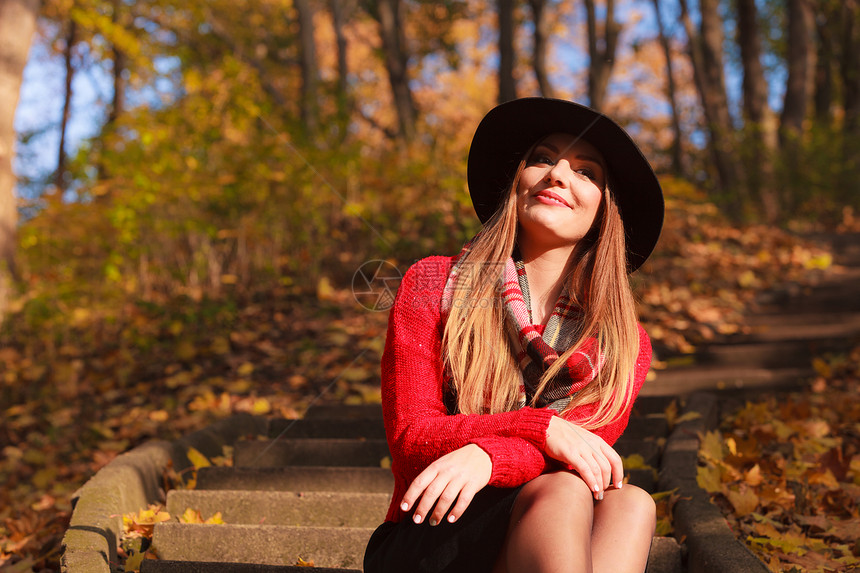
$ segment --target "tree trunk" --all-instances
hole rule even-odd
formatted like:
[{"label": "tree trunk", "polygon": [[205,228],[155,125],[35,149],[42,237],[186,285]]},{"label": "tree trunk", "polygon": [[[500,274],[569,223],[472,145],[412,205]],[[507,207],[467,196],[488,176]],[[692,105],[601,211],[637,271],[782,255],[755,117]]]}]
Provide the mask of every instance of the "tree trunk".
[{"label": "tree trunk", "polygon": [[[104,146],[109,144],[105,136],[111,133],[117,121],[124,111],[125,103],[126,82],[123,76],[126,66],[126,56],[114,42],[111,48],[113,63],[113,95],[107,119],[103,127],[101,140],[97,143],[102,147],[102,154],[104,150]],[[112,24],[122,27],[125,23],[121,12],[124,6],[122,0],[113,0]],[[110,176],[105,164],[104,157],[100,157],[97,161],[98,178],[101,182]]]},{"label": "tree trunk", "polygon": [[313,10],[309,0],[294,0],[294,6],[297,14],[299,32],[301,84],[300,97],[300,112],[303,125],[307,134],[312,136],[318,132],[318,110],[317,101],[318,95],[319,73],[317,65],[316,50],[314,37]]},{"label": "tree trunk", "polygon": [[808,0],[788,0],[788,54],[787,59],[788,75],[780,124],[780,145],[784,147],[799,138],[803,132],[803,124],[806,117],[808,104],[811,94],[815,55],[814,32],[814,15]]},{"label": "tree trunk", "polygon": [[541,94],[545,97],[554,97],[554,93],[547,70],[547,61],[551,23],[546,10],[546,0],[529,0],[533,18],[533,69]]},{"label": "tree trunk", "polygon": [[26,64],[40,6],[39,0],[0,0],[0,323],[3,319],[12,291],[12,281],[16,277],[15,254],[17,215],[17,206],[14,194],[15,178],[12,165],[15,141],[14,117],[17,107],[24,68]]},{"label": "tree trunk", "polygon": [[839,66],[843,90],[844,130],[842,157],[843,168],[840,185],[843,199],[847,205],[857,205],[857,199],[860,195],[860,183],[858,183],[858,171],[860,171],[860,0],[846,0],[842,5],[842,22],[841,55]]},{"label": "tree trunk", "polygon": [[771,159],[774,148],[774,134],[769,132],[772,121],[769,121],[770,111],[767,101],[768,89],[762,62],[761,33],[755,0],[737,0],[737,40],[739,45],[743,70],[743,102],[744,138],[742,150],[746,160],[745,164],[746,182],[749,193],[758,200],[766,222],[775,223],[779,217],[780,204],[774,184]]},{"label": "tree trunk", "polygon": [[728,103],[723,75],[722,52],[722,23],[719,17],[717,0],[703,0],[700,7],[701,17],[701,32],[696,34],[689,13],[686,0],[680,0],[682,22],[688,37],[688,47],[693,66],[694,76],[709,134],[709,148],[717,173],[717,188],[730,197],[729,208],[733,216],[739,217],[741,213],[741,189],[740,184],[743,179],[740,165],[737,159],[731,117],[728,110]]},{"label": "tree trunk", "polygon": [[411,89],[409,85],[407,68],[408,58],[405,46],[404,25],[401,13],[401,0],[377,0],[376,5],[376,17],[380,26],[380,32],[386,67],[388,74],[395,107],[398,117],[398,135],[407,141],[411,141],[415,135],[416,111]]},{"label": "tree trunk", "polygon": [[[847,137],[846,141],[852,137],[860,139],[860,0],[847,0],[842,3],[842,41],[841,58],[839,63],[840,73],[843,88],[844,126]],[[858,145],[859,141],[855,141],[853,145]]]},{"label": "tree trunk", "polygon": [[668,38],[665,34],[660,8],[660,0],[653,0],[654,5],[660,43],[666,59],[666,68],[667,82],[666,89],[671,111],[671,119],[673,134],[673,140],[671,148],[672,168],[672,173],[680,177],[684,177],[684,169],[682,157],[683,152],[682,143],[682,134],[677,102],[672,60],[671,47]]},{"label": "tree trunk", "polygon": [[72,85],[74,76],[73,51],[77,33],[77,23],[70,18],[68,32],[65,40],[64,55],[65,73],[64,102],[60,126],[60,137],[57,166],[55,176],[56,196],[61,198],[65,188],[66,158],[66,151],[65,153],[67,129],[71,107],[71,101],[73,96]]},{"label": "tree trunk", "polygon": [[332,17],[337,53],[337,64],[338,72],[336,90],[336,95],[338,114],[340,119],[344,124],[348,119],[349,114],[348,79],[347,48],[347,41],[344,32],[344,19],[343,8],[344,0],[330,0],[329,7]]},{"label": "tree trunk", "polygon": [[[112,127],[117,120],[123,113],[125,105],[125,99],[126,83],[123,77],[123,73],[126,67],[126,58],[124,53],[115,44],[112,46],[113,64],[113,94],[112,101],[107,122],[107,127]],[[121,13],[124,5],[121,0],[113,0],[113,14],[112,19],[113,23],[119,26],[124,25],[124,19]]]},{"label": "tree trunk", "polygon": [[591,107],[598,110],[603,109],[609,81],[614,63],[617,42],[621,27],[615,20],[614,13],[614,0],[607,0],[606,7],[606,17],[603,27],[603,36],[599,37],[594,0],[585,0],[587,15],[588,47],[590,60],[589,64],[588,83],[589,102]]},{"label": "tree trunk", "polygon": [[514,0],[498,0],[497,7],[499,34],[498,40],[499,52],[499,69],[498,74],[499,82],[498,103],[503,103],[517,98],[514,74],[515,57],[514,40]]},{"label": "tree trunk", "polygon": [[816,15],[815,22],[817,45],[818,52],[814,77],[814,109],[816,121],[822,125],[829,126],[832,121],[832,107],[834,95],[833,88],[833,66],[835,59],[832,29],[834,22],[838,21],[833,10],[822,6]]},{"label": "tree trunk", "polygon": [[757,124],[762,121],[767,103],[767,88],[762,61],[762,55],[760,31],[757,19],[757,9],[754,0],[737,0],[737,34],[743,69],[743,111],[744,119]]}]

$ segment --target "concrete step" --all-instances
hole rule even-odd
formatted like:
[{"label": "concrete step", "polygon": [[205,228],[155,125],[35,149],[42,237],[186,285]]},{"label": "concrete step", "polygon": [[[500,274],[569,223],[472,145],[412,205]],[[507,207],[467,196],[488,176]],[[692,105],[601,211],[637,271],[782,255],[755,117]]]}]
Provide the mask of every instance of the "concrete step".
[{"label": "concrete step", "polygon": [[238,441],[234,449],[234,467],[328,466],[341,467],[350,466],[380,467],[384,459],[390,456],[386,440],[382,439],[356,440],[344,439],[287,438],[270,441]]},{"label": "concrete step", "polygon": [[374,528],[329,527],[299,527],[276,525],[221,524],[217,525],[191,524],[182,524],[175,522],[163,522],[155,526],[152,547],[161,559],[176,561],[242,563],[252,563],[283,566],[297,564],[299,559],[312,562],[319,567],[362,569],[365,548]]},{"label": "concrete step", "polygon": [[736,336],[732,339],[739,343],[753,343],[807,341],[811,343],[827,344],[848,337],[856,336],[860,331],[860,312],[844,310],[825,312],[794,313],[782,310],[779,314],[754,315],[747,318],[746,322],[751,329],[751,333]]},{"label": "concrete step", "polygon": [[683,573],[684,571],[681,546],[678,544],[677,540],[671,537],[653,537],[645,573]]},{"label": "concrete step", "polygon": [[196,490],[237,490],[241,489],[253,491],[320,491],[345,492],[392,493],[394,485],[394,479],[390,470],[379,467],[335,467],[307,466],[264,468],[221,467],[211,466],[198,470]]},{"label": "concrete step", "polygon": [[723,366],[767,368],[809,367],[814,357],[826,351],[836,351],[846,346],[846,337],[835,339],[828,338],[813,340],[788,340],[773,342],[751,342],[740,344],[720,344],[710,345],[694,355],[696,364],[700,366]]},{"label": "concrete step", "polygon": [[659,467],[661,452],[660,446],[656,440],[645,440],[621,437],[613,446],[616,452],[623,457],[627,457],[636,454],[643,456],[644,463],[652,467]]},{"label": "concrete step", "polygon": [[666,410],[675,398],[671,396],[649,396],[640,394],[637,398],[633,406],[631,414],[631,419],[644,417],[659,416],[664,416]]},{"label": "concrete step", "polygon": [[657,492],[658,477],[656,468],[650,469],[639,468],[637,469],[633,469],[625,470],[625,475],[627,479],[627,483],[637,486],[649,493],[652,494]]},{"label": "concrete step", "polygon": [[673,368],[658,371],[655,379],[646,383],[640,393],[646,396],[685,396],[697,391],[758,389],[802,387],[815,373],[812,368],[764,368],[721,366],[693,366]]},{"label": "concrete step", "polygon": [[363,419],[369,419],[382,420],[382,408],[381,404],[363,404],[357,405],[335,404],[327,404],[310,407],[305,414],[304,419],[316,419],[320,418],[329,419],[350,419],[354,420]]},{"label": "concrete step", "polygon": [[377,527],[384,519],[389,506],[391,495],[382,493],[328,492],[276,492],[213,490],[206,491],[184,490],[171,490],[167,497],[167,511],[174,516],[182,515],[188,508],[199,511],[204,520],[219,511],[227,524],[254,524],[307,526],[314,527]]},{"label": "concrete step", "polygon": [[269,424],[268,434],[270,438],[280,437],[285,438],[339,438],[362,439],[385,439],[385,432],[382,419],[366,418],[311,418],[294,420],[280,419],[272,419]]},{"label": "concrete step", "polygon": [[[145,560],[140,569],[141,573],[308,573],[308,566],[283,566],[243,563],[205,562],[172,561],[162,560]],[[312,573],[361,573],[360,569],[353,569],[314,567]]]},{"label": "concrete step", "polygon": [[646,416],[641,416],[631,415],[627,427],[622,437],[630,438],[643,439],[649,438],[656,439],[667,436],[669,431],[666,415],[658,414]]}]

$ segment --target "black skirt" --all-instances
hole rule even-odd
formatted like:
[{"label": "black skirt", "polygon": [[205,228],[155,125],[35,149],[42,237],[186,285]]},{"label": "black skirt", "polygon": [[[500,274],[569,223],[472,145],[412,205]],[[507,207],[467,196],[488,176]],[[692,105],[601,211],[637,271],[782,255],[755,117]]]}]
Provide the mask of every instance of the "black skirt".
[{"label": "black skirt", "polygon": [[364,559],[364,573],[454,573],[458,572],[479,573],[488,573],[492,570],[505,539],[514,502],[522,487],[502,488],[486,487],[477,493],[463,515],[453,525],[445,520],[435,526],[431,526],[426,518],[419,526],[413,522],[410,514],[399,522],[385,522],[377,528],[369,540]]}]

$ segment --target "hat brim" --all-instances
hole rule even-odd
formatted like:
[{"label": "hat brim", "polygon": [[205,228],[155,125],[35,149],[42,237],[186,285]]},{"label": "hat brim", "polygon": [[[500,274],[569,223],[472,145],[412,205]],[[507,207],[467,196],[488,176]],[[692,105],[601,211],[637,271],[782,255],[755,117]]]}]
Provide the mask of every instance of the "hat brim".
[{"label": "hat brim", "polygon": [[659,238],[664,218],[664,202],[661,187],[650,164],[625,130],[606,116],[590,108],[570,101],[547,98],[523,98],[504,103],[491,110],[480,123],[473,138],[468,159],[467,181],[474,208],[482,224],[492,216],[509,190],[519,162],[530,147],[540,139],[554,133],[567,133],[581,137],[600,151],[607,165],[611,181],[611,190],[616,200],[625,227],[628,270],[632,272],[641,266],[654,249]]}]

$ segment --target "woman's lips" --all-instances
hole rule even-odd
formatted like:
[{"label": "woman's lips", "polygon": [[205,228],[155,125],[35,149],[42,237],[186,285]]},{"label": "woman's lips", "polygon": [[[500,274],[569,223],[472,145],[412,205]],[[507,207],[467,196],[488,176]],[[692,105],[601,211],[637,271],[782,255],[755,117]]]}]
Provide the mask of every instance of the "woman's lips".
[{"label": "woman's lips", "polygon": [[563,198],[559,195],[551,191],[547,190],[542,190],[535,194],[535,198],[541,202],[547,204],[562,206],[566,206],[567,208],[571,208],[570,204]]}]

